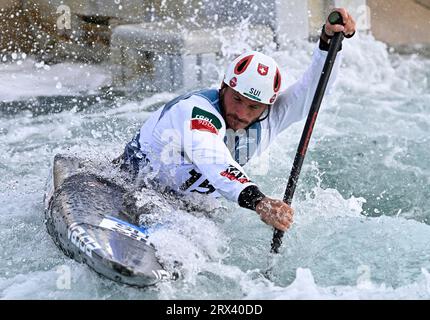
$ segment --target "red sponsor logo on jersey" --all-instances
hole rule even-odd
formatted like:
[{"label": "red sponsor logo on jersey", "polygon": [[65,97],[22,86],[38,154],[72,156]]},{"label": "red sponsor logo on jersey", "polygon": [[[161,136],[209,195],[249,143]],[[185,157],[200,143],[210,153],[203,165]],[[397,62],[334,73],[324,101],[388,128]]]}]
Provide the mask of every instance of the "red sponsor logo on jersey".
[{"label": "red sponsor logo on jersey", "polygon": [[243,183],[247,183],[251,181],[246,177],[247,176],[240,171],[240,170],[235,167],[231,165],[226,169],[226,170],[220,173],[221,175],[233,181],[237,181],[243,184]]},{"label": "red sponsor logo on jersey", "polygon": [[190,128],[193,130],[207,131],[216,134],[218,134],[219,129],[221,129],[222,125],[221,121],[213,114],[207,111],[195,106],[192,111],[192,116]]},{"label": "red sponsor logo on jersey", "polygon": [[259,74],[263,75],[261,76],[266,76],[268,74],[269,68],[269,67],[264,65],[260,63],[258,65],[258,69],[257,69]]},{"label": "red sponsor logo on jersey", "polygon": [[216,134],[218,134],[218,130],[216,128],[212,123],[206,120],[200,119],[192,119],[191,122],[191,128],[192,130],[196,130],[207,131]]}]

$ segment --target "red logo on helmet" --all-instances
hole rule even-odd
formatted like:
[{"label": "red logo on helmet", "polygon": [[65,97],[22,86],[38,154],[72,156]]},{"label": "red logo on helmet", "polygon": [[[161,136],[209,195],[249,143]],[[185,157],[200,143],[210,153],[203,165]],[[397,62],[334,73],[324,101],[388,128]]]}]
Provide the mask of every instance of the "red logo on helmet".
[{"label": "red logo on helmet", "polygon": [[281,84],[281,74],[278,68],[277,67],[275,76],[274,80],[274,84],[273,88],[275,93],[276,93],[280,90]]},{"label": "red logo on helmet", "polygon": [[232,86],[233,88],[236,87],[237,83],[237,79],[238,78],[234,77],[230,80],[229,84],[231,88]]},{"label": "red logo on helmet", "polygon": [[275,93],[270,100],[269,103],[270,101],[270,105],[271,104],[276,100],[277,96]]},{"label": "red logo on helmet", "polygon": [[263,76],[266,76],[268,74],[269,68],[269,67],[264,65],[260,63],[258,65],[258,69],[257,69],[259,74]]},{"label": "red logo on helmet", "polygon": [[239,75],[246,71],[246,70],[251,62],[251,61],[254,56],[255,55],[248,55],[241,59],[236,65],[234,71],[235,74]]}]

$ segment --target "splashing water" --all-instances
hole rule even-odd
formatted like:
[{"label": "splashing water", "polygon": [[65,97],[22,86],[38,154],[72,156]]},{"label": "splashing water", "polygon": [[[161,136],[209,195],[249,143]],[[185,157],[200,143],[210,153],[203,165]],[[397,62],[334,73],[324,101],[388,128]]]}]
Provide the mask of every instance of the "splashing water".
[{"label": "splashing water", "polygon": [[[23,89],[2,90],[7,93],[8,108],[23,107],[26,111],[3,112],[0,118],[0,148],[5,151],[0,156],[0,298],[99,299],[415,299],[430,299],[430,228],[428,224],[430,215],[430,152],[429,146],[430,120],[430,61],[415,55],[403,56],[389,54],[385,45],[368,36],[358,36],[344,42],[344,60],[337,84],[331,95],[325,97],[293,203],[296,212],[295,223],[286,235],[270,281],[263,276],[268,260],[272,230],[261,222],[255,213],[222,201],[227,210],[214,210],[210,216],[194,215],[177,208],[168,216],[171,223],[151,234],[151,241],[159,248],[158,255],[167,263],[182,261],[183,276],[180,281],[168,282],[143,290],[123,286],[98,276],[87,267],[67,258],[56,247],[45,230],[42,202],[45,184],[53,157],[57,153],[66,152],[107,162],[117,156],[125,144],[153,110],[177,95],[165,92],[139,101],[108,99],[100,94],[97,99],[79,95],[79,87],[73,92],[73,84],[62,79],[60,90],[72,90],[37,102],[38,106],[48,103],[72,106],[52,114],[37,113],[28,106],[35,103]],[[282,197],[304,122],[302,122],[294,125],[279,137],[266,154],[269,164],[267,172],[262,173],[258,159],[253,159],[246,169],[255,182],[259,184],[266,194]],[[285,86],[292,84],[311,61],[310,55],[315,45],[307,42],[297,42],[286,51],[272,53],[285,72]],[[93,69],[90,76],[104,80],[103,72]],[[72,105],[87,102],[89,108],[79,111]],[[56,77],[56,68],[42,71]],[[66,66],[79,72],[79,66]],[[22,69],[16,68],[12,71],[19,75]],[[38,94],[47,95],[46,89]]]}]

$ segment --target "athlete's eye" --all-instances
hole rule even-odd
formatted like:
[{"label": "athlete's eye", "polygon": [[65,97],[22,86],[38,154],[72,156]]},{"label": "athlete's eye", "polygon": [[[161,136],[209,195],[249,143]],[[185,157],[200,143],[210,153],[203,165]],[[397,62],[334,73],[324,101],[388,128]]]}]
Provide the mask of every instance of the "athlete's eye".
[{"label": "athlete's eye", "polygon": [[236,96],[233,96],[233,99],[237,102],[241,102],[241,101],[240,97]]},{"label": "athlete's eye", "polygon": [[250,105],[249,108],[253,110],[259,110],[260,108],[260,106],[256,105]]}]

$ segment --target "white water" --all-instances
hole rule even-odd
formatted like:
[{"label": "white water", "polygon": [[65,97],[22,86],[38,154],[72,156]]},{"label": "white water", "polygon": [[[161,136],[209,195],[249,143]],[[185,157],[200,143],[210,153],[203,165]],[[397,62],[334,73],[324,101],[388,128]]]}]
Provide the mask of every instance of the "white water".
[{"label": "white water", "polygon": [[0,97],[1,101],[13,101],[30,98],[38,96],[51,96],[64,95],[73,96],[81,93],[90,94],[95,92],[105,85],[110,84],[110,74],[101,67],[85,64],[64,63],[55,65],[47,65],[43,61],[37,62],[29,58],[24,55],[24,59],[19,59],[14,63],[4,64],[0,65]]},{"label": "white water", "polygon": [[[168,229],[155,232],[150,238],[158,247],[161,258],[168,262],[183,261],[183,279],[144,290],[123,286],[99,277],[86,266],[65,257],[56,247],[44,228],[42,203],[45,183],[53,156],[59,152],[68,152],[101,160],[115,158],[148,115],[149,107],[177,96],[169,93],[158,94],[142,101],[119,100],[105,108],[106,101],[101,94],[94,108],[78,113],[75,108],[54,114],[34,115],[29,111],[0,116],[0,148],[5,151],[0,155],[0,298],[95,299],[131,298],[138,299],[430,299],[430,241],[429,210],[430,154],[429,143],[430,61],[416,56],[399,57],[388,53],[385,45],[363,35],[344,42],[344,60],[337,86],[332,95],[324,100],[293,204],[296,211],[295,224],[285,235],[281,254],[276,258],[271,281],[261,276],[271,260],[269,252],[272,230],[260,221],[255,213],[239,208],[234,204],[223,202],[227,209],[214,212],[211,219],[178,211],[174,212]],[[249,174],[267,194],[282,197],[302,127],[303,121],[282,134],[268,152],[270,163],[267,174],[262,175],[257,158],[246,168]],[[60,65],[44,71],[45,85],[31,90],[9,84],[9,89],[1,92],[3,100],[27,99],[31,96],[55,92],[57,71],[71,68],[61,83],[70,83],[69,93],[76,95],[83,89],[76,78],[81,72],[80,66]],[[286,52],[275,52],[274,56],[285,70],[286,84],[290,84],[303,72],[315,44],[299,43]],[[12,69],[18,80],[30,77],[32,84],[39,71],[29,71],[30,59],[20,65],[3,66],[0,82],[7,83]],[[105,79],[105,73],[91,69],[91,79]],[[64,274],[71,276],[70,286],[64,284]],[[102,83],[95,80],[90,90],[96,90]]]}]

